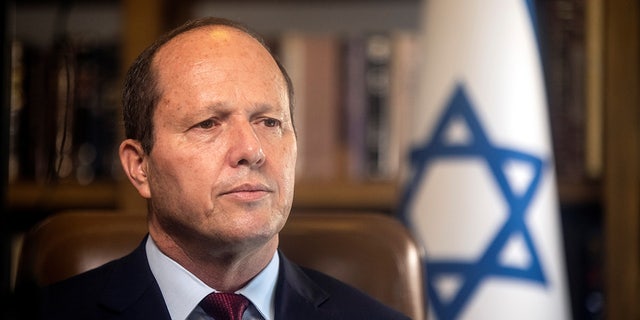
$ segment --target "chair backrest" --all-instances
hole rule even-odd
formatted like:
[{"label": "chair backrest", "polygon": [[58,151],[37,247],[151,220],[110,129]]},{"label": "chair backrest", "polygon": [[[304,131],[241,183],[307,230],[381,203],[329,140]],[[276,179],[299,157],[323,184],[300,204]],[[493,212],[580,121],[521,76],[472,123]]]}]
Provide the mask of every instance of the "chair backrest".
[{"label": "chair backrest", "polygon": [[[356,287],[382,302],[416,319],[424,319],[423,278],[418,248],[406,230],[398,221],[386,215],[374,213],[293,213],[280,235],[280,247],[287,257],[298,264],[324,272]],[[134,249],[147,233],[146,215],[109,212],[70,212],[51,216],[37,226],[25,236],[16,283],[28,282],[44,285],[58,281],[88,270],[125,255]]]}]

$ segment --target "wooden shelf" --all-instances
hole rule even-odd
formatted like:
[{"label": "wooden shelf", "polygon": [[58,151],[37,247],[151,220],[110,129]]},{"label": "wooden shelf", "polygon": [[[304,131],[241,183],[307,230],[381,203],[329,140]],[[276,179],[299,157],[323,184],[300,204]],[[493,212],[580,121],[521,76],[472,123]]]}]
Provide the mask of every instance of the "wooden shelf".
[{"label": "wooden shelf", "polygon": [[574,183],[560,182],[558,185],[558,197],[561,204],[569,205],[576,204],[587,204],[602,203],[602,187],[600,183],[591,182],[581,183]]},{"label": "wooden shelf", "polygon": [[75,208],[111,208],[115,207],[117,194],[116,189],[117,186],[115,182],[109,182],[93,183],[89,185],[67,184],[48,185],[24,182],[10,184],[8,190],[8,207],[13,210],[61,210]]},{"label": "wooden shelf", "polygon": [[[114,182],[95,183],[85,186],[74,184],[42,185],[26,182],[20,182],[9,185],[8,203],[9,209],[28,210],[32,209],[61,210],[73,208],[116,208],[118,201],[118,185]],[[390,210],[395,206],[398,191],[393,183],[339,183],[327,182],[325,183],[298,183],[295,190],[294,207],[301,209],[349,209]]]},{"label": "wooden shelf", "polygon": [[296,185],[293,207],[296,209],[353,209],[389,211],[395,208],[398,197],[398,188],[394,183],[388,182],[363,183],[351,182],[341,182],[309,183],[301,182]]}]

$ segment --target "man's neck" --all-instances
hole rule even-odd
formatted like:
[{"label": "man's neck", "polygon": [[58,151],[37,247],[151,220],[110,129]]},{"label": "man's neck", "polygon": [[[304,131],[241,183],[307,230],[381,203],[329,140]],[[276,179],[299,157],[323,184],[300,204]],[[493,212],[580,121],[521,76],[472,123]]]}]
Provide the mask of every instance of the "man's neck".
[{"label": "man's neck", "polygon": [[228,246],[221,246],[217,244],[192,246],[182,243],[178,244],[174,239],[165,234],[155,234],[150,228],[150,234],[160,251],[190,272],[210,287],[222,292],[233,292],[243,287],[254,277],[268,265],[276,251],[278,246],[278,234],[262,245]]}]

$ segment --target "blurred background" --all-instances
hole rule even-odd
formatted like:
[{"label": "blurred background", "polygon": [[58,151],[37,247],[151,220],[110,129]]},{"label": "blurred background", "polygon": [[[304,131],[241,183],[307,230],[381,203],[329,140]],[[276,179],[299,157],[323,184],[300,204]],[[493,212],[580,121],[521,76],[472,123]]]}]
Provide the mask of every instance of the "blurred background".
[{"label": "blurred background", "polygon": [[[2,170],[2,285],[3,295],[10,295],[21,234],[49,215],[74,209],[103,209],[145,212],[145,205],[122,175],[116,149],[122,137],[119,100],[123,73],[139,52],[163,32],[191,18],[211,15],[240,20],[263,34],[278,57],[286,64],[297,88],[296,122],[300,132],[300,159],[294,210],[374,210],[396,215],[408,140],[402,122],[415,95],[415,68],[421,56],[417,49],[422,1],[416,0],[266,0],[220,1],[86,0],[80,1],[26,0],[3,2]],[[640,205],[639,82],[640,2],[628,0],[536,0],[541,55],[544,69],[571,301],[574,319],[640,319],[640,299]],[[369,68],[378,72],[377,82],[358,79],[358,69]]]}]

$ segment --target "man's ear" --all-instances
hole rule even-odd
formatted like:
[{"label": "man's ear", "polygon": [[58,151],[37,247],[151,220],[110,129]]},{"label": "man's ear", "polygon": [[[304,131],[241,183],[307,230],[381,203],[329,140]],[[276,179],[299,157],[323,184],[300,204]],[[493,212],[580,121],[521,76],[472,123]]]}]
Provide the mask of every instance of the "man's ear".
[{"label": "man's ear", "polygon": [[142,197],[148,199],[151,197],[147,172],[147,156],[144,151],[140,142],[133,139],[126,139],[120,144],[119,155],[125,174]]}]

